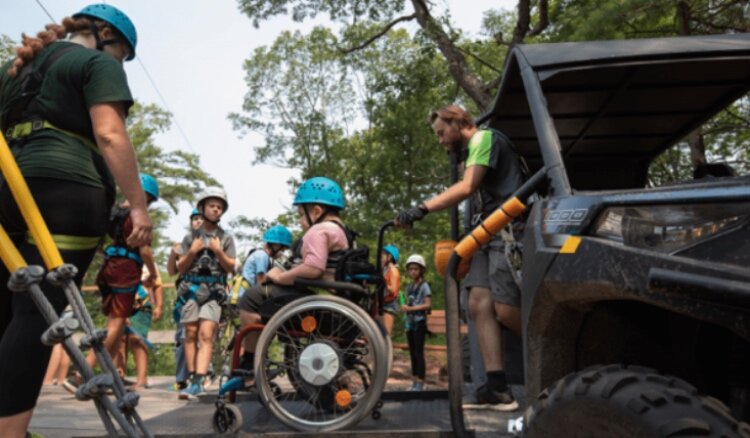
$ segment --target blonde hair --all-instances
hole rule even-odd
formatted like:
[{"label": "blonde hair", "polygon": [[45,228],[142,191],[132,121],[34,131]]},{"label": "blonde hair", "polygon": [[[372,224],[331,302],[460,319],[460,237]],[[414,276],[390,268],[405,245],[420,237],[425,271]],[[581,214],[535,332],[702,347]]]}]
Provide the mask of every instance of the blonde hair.
[{"label": "blonde hair", "polygon": [[15,77],[25,65],[30,64],[33,60],[44,48],[53,43],[64,38],[69,34],[74,34],[93,31],[94,27],[97,31],[108,25],[104,22],[83,17],[75,18],[67,17],[62,21],[62,25],[58,24],[49,24],[45,26],[45,31],[38,32],[35,38],[22,33],[22,45],[15,49],[16,56],[11,67],[7,72],[10,77]]},{"label": "blonde hair", "polygon": [[466,110],[456,105],[448,105],[432,112],[429,119],[429,123],[432,125],[438,118],[449,124],[450,124],[459,129],[468,128],[472,128],[476,126],[470,113]]}]

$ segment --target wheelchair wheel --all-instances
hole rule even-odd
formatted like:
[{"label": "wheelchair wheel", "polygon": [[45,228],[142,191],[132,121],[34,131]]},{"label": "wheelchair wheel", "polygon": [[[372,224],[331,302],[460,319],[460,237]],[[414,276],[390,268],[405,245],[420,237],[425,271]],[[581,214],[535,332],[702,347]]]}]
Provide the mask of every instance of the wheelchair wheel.
[{"label": "wheelchair wheel", "polygon": [[230,404],[226,404],[218,407],[214,413],[212,425],[215,433],[224,434],[233,434],[239,431],[241,428],[243,420],[240,409],[236,405]]},{"label": "wheelchair wheel", "polygon": [[[259,338],[255,362],[256,383],[261,400],[280,421],[297,430],[311,432],[339,430],[353,425],[369,414],[379,400],[386,382],[388,362],[386,344],[374,320],[363,310],[348,300],[333,296],[310,296],[292,302],[283,307],[269,320]],[[284,390],[280,395],[274,394],[272,380]]]}]

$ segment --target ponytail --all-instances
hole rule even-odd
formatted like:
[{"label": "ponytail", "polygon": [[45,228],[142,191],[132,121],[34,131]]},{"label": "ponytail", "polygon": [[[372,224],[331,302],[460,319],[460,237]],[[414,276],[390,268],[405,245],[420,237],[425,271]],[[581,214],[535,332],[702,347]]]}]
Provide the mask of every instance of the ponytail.
[{"label": "ponytail", "polygon": [[34,38],[22,33],[22,45],[16,48],[16,57],[13,62],[13,65],[8,70],[8,76],[15,77],[22,68],[31,63],[38,54],[47,46],[57,41],[65,38],[67,34],[74,34],[89,31],[100,30],[107,24],[99,21],[95,23],[89,18],[82,17],[74,19],[67,16],[61,24],[49,24],[45,26],[45,30],[40,32]]}]

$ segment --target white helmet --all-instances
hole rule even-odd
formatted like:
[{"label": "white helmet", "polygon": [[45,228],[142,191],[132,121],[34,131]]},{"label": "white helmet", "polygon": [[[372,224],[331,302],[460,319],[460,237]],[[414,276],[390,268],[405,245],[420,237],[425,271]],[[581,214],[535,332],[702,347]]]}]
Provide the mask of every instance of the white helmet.
[{"label": "white helmet", "polygon": [[406,261],[405,266],[408,268],[409,265],[413,263],[420,265],[423,269],[426,269],[426,265],[425,260],[422,255],[415,254],[411,255],[410,255]]},{"label": "white helmet", "polygon": [[216,198],[221,199],[224,203],[224,211],[228,210],[228,201],[226,193],[221,187],[213,186],[209,186],[204,189],[199,195],[197,205],[199,208],[208,198]]}]

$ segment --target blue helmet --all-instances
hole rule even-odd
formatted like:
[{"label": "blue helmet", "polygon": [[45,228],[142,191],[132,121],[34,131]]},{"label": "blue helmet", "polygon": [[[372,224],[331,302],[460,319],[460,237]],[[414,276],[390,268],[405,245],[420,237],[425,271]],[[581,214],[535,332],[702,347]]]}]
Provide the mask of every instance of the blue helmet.
[{"label": "blue helmet", "polygon": [[156,201],[159,197],[159,188],[156,180],[151,176],[140,172],[140,181],[143,188],[144,192],[152,196]]},{"label": "blue helmet", "polygon": [[399,261],[400,255],[398,248],[393,245],[386,245],[383,249],[383,251],[391,255],[393,259],[396,263]]},{"label": "blue helmet", "polygon": [[194,216],[201,216],[201,213],[198,208],[194,208],[191,213],[190,216],[191,220]]},{"label": "blue helmet", "polygon": [[345,206],[344,194],[337,182],[325,177],[314,177],[306,181],[301,185],[296,194],[293,205],[312,204],[319,204],[334,207],[342,210]]},{"label": "blue helmet", "polygon": [[287,247],[291,247],[292,243],[292,235],[290,231],[285,227],[280,225],[275,226],[270,228],[264,233],[263,237],[263,241],[270,244],[278,244]]},{"label": "blue helmet", "polygon": [[104,21],[110,25],[120,33],[126,40],[130,48],[130,53],[127,60],[132,60],[135,56],[135,51],[137,43],[137,33],[134,25],[128,16],[118,9],[112,6],[105,4],[92,4],[85,7],[79,12],[73,16],[73,18],[88,17]]}]

